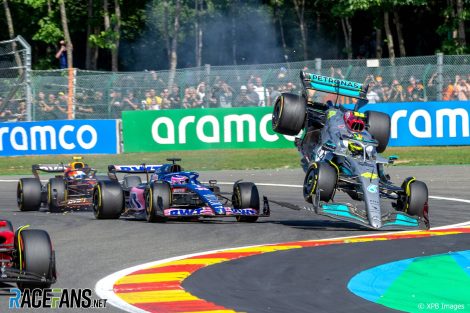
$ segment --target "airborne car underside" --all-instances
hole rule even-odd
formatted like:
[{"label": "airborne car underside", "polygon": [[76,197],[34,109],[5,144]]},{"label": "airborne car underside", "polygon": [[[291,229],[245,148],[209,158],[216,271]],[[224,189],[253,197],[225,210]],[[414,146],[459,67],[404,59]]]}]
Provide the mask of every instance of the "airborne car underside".
[{"label": "airborne car underside", "polygon": [[[276,100],[272,121],[274,130],[285,135],[296,135],[303,129],[302,136],[296,138],[295,144],[301,155],[301,164],[306,174],[303,186],[303,193],[306,201],[313,204],[313,209],[316,213],[362,225],[374,229],[429,229],[428,208],[428,191],[426,185],[412,177],[405,179],[401,186],[394,185],[384,171],[384,165],[393,163],[396,157],[385,158],[379,155],[386,149],[390,135],[390,117],[383,113],[374,111],[358,112],[366,103],[367,86],[357,83],[301,72],[301,80],[304,88],[302,96],[291,94],[283,94]],[[353,111],[343,106],[334,104],[330,101],[324,102],[319,101],[318,91],[326,92],[358,99]],[[334,201],[336,190],[346,193],[352,199],[339,202]]]}]

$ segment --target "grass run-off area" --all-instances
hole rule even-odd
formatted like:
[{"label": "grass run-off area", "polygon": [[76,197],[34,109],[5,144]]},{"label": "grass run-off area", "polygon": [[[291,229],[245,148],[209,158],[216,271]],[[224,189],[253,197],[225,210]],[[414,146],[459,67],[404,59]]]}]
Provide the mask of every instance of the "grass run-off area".
[{"label": "grass run-off area", "polygon": [[[300,158],[296,148],[291,149],[253,149],[231,150],[211,150],[181,151],[150,153],[125,153],[117,155],[83,155],[84,161],[102,173],[106,172],[107,164],[160,164],[170,157],[177,157],[182,158],[182,164],[185,169],[198,171],[231,169],[236,170],[263,169],[298,168]],[[385,151],[384,156],[399,155],[399,160],[394,164],[398,166],[403,165],[411,166],[428,165],[447,165],[470,164],[470,146],[447,146],[445,147],[411,147],[389,148]],[[60,155],[56,156],[0,157],[0,175],[26,174],[31,173],[31,164],[46,164],[69,163],[72,159],[72,155]]]}]

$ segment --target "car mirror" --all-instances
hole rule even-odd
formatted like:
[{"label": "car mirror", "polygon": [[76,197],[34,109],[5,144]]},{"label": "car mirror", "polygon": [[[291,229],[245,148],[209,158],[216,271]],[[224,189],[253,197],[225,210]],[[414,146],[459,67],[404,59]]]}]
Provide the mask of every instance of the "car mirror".
[{"label": "car mirror", "polygon": [[322,149],[328,151],[334,151],[336,148],[336,144],[329,140],[322,145]]},{"label": "car mirror", "polygon": [[395,161],[399,159],[399,157],[395,155],[390,156],[388,158],[388,162],[389,164],[393,164]]}]

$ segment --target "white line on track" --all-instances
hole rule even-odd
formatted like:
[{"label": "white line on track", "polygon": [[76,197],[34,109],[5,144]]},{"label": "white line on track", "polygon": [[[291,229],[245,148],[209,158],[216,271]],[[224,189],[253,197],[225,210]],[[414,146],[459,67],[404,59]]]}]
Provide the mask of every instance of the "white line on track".
[{"label": "white line on track", "polygon": [[[233,249],[240,249],[252,247],[262,246],[264,245],[254,245],[252,246],[248,246],[215,250],[183,255],[138,265],[118,271],[99,280],[95,286],[95,292],[100,298],[107,299],[110,304],[128,312],[137,313],[148,312],[131,305],[120,298],[113,292],[113,287],[115,282],[122,277],[127,275],[135,271],[143,269],[152,266],[183,259],[191,257],[220,252]],[[302,185],[279,184],[267,183],[256,183],[256,185],[262,186],[296,188],[302,188]],[[428,197],[437,200],[452,201],[457,202],[470,203],[470,200],[456,198],[452,198],[436,196],[430,196]],[[470,225],[470,221],[461,223],[432,228],[430,229],[442,229],[466,226]],[[367,235],[361,235],[331,238],[327,238],[324,240],[331,240],[352,238],[374,236],[377,234],[369,234]],[[218,182],[218,184],[225,185],[233,185],[233,182]],[[399,233],[399,231],[395,232],[381,233],[381,235],[388,235],[390,234]]]},{"label": "white line on track", "polygon": [[457,198],[453,198],[437,196],[430,196],[428,197],[434,199],[438,200],[442,200],[451,201],[459,202],[470,203],[470,200],[461,199]]}]

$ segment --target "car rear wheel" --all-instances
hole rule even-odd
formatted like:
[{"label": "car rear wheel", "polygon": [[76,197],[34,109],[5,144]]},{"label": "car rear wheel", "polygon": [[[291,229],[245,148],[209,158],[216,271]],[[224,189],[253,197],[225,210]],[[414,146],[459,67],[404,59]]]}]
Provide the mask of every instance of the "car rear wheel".
[{"label": "car rear wheel", "polygon": [[146,191],[146,217],[147,221],[151,223],[158,222],[164,222],[168,219],[164,216],[164,210],[170,208],[171,202],[171,189],[169,184],[165,182],[154,182]]},{"label": "car rear wheel", "polygon": [[17,203],[20,211],[38,211],[41,205],[41,194],[42,188],[40,180],[35,178],[23,178],[19,180],[17,187]]},{"label": "car rear wheel", "polygon": [[303,128],[306,116],[305,99],[297,95],[288,93],[284,93],[277,98],[273,108],[272,121],[272,126],[273,130],[281,134],[294,136],[298,134]]},{"label": "car rear wheel", "polygon": [[[257,188],[255,184],[250,182],[239,182],[234,185],[232,197],[232,204],[235,209],[244,209],[249,208],[257,210],[259,215],[260,209],[260,204],[259,193]],[[237,216],[236,218],[238,222],[242,222],[253,223],[258,220],[258,216]]]},{"label": "car rear wheel", "polygon": [[309,167],[306,173],[303,186],[303,192],[304,198],[308,203],[313,203],[313,199],[316,195],[319,189],[320,193],[320,200],[325,202],[329,202],[333,198],[338,178],[338,174],[336,170],[330,164],[323,162],[313,162]]},{"label": "car rear wheel", "polygon": [[96,219],[118,219],[120,216],[124,208],[124,196],[123,191],[119,182],[110,180],[108,181],[99,181],[95,186],[93,192],[93,209],[94,215]]},{"label": "car rear wheel", "polygon": [[66,199],[66,188],[64,179],[60,178],[50,178],[47,187],[47,193],[48,197],[47,199],[48,203],[49,211],[55,213],[61,211],[63,207],[63,203]]},{"label": "car rear wheel", "polygon": [[368,132],[375,138],[378,142],[377,152],[380,153],[384,152],[388,144],[390,136],[391,128],[391,123],[390,116],[384,113],[375,111],[366,111],[365,113],[367,117]]},{"label": "car rear wheel", "polygon": [[[21,270],[43,277],[49,280],[55,280],[56,276],[55,257],[50,238],[46,231],[34,229],[24,229],[15,233],[15,246],[17,253],[17,258],[16,267]],[[28,288],[32,289],[37,288],[49,288],[51,284],[50,282],[18,282],[17,284],[20,289]]]}]

